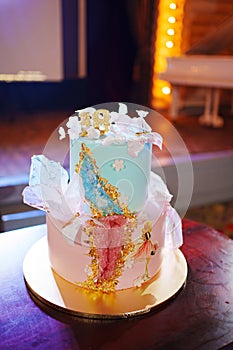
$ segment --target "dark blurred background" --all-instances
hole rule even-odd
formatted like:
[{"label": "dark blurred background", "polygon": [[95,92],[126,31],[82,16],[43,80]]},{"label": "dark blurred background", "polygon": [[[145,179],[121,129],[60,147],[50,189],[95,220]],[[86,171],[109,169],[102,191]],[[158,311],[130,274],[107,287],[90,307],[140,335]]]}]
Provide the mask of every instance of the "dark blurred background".
[{"label": "dark blurred background", "polygon": [[[149,104],[149,89],[152,66],[149,62],[153,59],[149,46],[154,28],[151,23],[157,1],[152,1],[145,3],[139,1],[109,0],[89,0],[85,2],[85,32],[80,39],[80,5],[78,0],[64,0],[60,3],[61,47],[62,72],[60,81],[46,81],[40,82],[30,81],[22,81],[0,82],[0,117],[13,114],[19,111],[52,110],[67,109],[71,110],[108,101],[126,101]],[[85,73],[80,75],[79,66],[81,58],[79,50],[80,46],[85,52]],[[37,41],[31,34],[29,26],[28,31],[28,51],[33,50],[33,46],[30,41]],[[15,52],[15,58],[20,55],[27,57],[28,53],[24,47],[24,52]],[[11,34],[17,41],[17,27],[15,29]],[[148,51],[146,55],[141,55],[142,45]],[[8,35],[2,32],[0,35],[4,41]],[[27,1],[23,0],[19,6],[27,6]],[[25,62],[25,67],[21,66],[22,71],[28,69]],[[47,52],[48,60],[51,59],[51,53]],[[41,22],[41,27],[47,23]],[[78,41],[85,41],[84,45]],[[43,47],[42,43],[37,44]],[[14,22],[10,25],[14,27]],[[48,40],[45,35],[44,40]]]}]

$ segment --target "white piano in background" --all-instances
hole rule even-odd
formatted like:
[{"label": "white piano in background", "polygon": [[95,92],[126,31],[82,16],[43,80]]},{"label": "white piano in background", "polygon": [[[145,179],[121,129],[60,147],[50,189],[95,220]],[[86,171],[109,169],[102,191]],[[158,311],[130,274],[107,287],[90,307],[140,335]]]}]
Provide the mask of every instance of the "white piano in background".
[{"label": "white piano in background", "polygon": [[[198,119],[202,124],[215,127],[222,127],[224,122],[222,117],[218,115],[220,96],[220,89],[233,89],[233,56],[203,55],[185,55],[178,57],[171,57],[167,58],[167,68],[165,72],[159,74],[159,79],[167,81],[172,85],[172,99],[170,109],[170,115],[172,119],[176,118],[178,113],[179,99],[179,87],[183,86],[204,87],[206,91],[204,114]],[[232,102],[232,112],[233,110],[233,100]]]}]

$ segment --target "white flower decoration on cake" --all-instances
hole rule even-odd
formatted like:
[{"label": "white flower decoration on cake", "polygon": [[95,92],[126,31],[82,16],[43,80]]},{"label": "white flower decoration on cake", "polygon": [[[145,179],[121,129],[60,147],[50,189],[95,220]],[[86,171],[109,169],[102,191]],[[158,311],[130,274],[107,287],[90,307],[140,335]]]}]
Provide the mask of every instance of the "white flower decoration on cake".
[{"label": "white flower decoration on cake", "polygon": [[133,259],[130,259],[126,260],[125,264],[125,268],[130,269],[134,266],[134,260]]},{"label": "white flower decoration on cake", "polygon": [[128,204],[129,200],[129,197],[124,194],[121,194],[119,197],[119,203],[122,204]]},{"label": "white flower decoration on cake", "polygon": [[123,103],[119,103],[119,114],[127,114],[128,112],[128,110],[127,105],[126,105]]},{"label": "white flower decoration on cake", "polygon": [[73,116],[69,117],[69,120],[66,125],[67,125],[68,129],[68,133],[70,137],[70,139],[74,139],[79,137],[79,135],[81,132],[81,126],[79,120],[77,116]]},{"label": "white flower decoration on cake", "polygon": [[136,110],[136,111],[139,116],[139,117],[144,118],[148,115],[149,112],[147,111],[140,110]]},{"label": "white flower decoration on cake", "polygon": [[113,164],[114,165],[112,165],[114,169],[118,172],[125,168],[124,163],[124,161],[119,159],[116,159]]},{"label": "white flower decoration on cake", "polygon": [[138,278],[134,280],[134,286],[137,287],[141,287],[142,284],[148,280],[148,278],[144,278],[144,276],[139,276]]},{"label": "white flower decoration on cake", "polygon": [[88,129],[87,132],[87,137],[91,139],[98,139],[100,136],[100,132],[99,130],[92,127]]},{"label": "white flower decoration on cake", "polygon": [[66,137],[66,133],[63,127],[59,127],[58,131],[59,135],[59,139],[61,140],[65,138]]}]

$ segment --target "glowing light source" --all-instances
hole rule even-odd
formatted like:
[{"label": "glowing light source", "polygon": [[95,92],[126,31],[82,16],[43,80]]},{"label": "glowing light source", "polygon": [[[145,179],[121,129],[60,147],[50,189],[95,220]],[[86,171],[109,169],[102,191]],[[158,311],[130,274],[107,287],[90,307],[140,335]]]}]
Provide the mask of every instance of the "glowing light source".
[{"label": "glowing light source", "polygon": [[176,22],[176,18],[174,16],[170,16],[168,17],[168,21],[170,24],[174,24]]},{"label": "glowing light source", "polygon": [[176,3],[170,3],[169,8],[173,10],[175,10],[177,7]]},{"label": "glowing light source", "polygon": [[175,35],[175,30],[172,28],[168,28],[167,30],[167,34],[171,36]]},{"label": "glowing light source", "polygon": [[158,11],[156,31],[154,66],[154,70],[152,86],[152,99],[151,103],[154,108],[164,108],[169,106],[171,95],[171,91],[170,84],[166,81],[160,80],[158,74],[165,71],[167,63],[166,59],[167,57],[178,56],[181,54],[181,44],[183,25],[183,21],[185,0],[159,0],[158,7]]},{"label": "glowing light source", "polygon": [[166,41],[166,44],[165,44],[167,48],[171,48],[175,45],[174,44],[173,42],[169,40],[170,41]]},{"label": "glowing light source", "polygon": [[171,92],[171,88],[168,86],[164,86],[162,89],[162,93],[166,95],[169,95]]},{"label": "glowing light source", "polygon": [[12,74],[0,74],[0,81],[10,82],[17,81],[45,81],[46,79],[46,75],[39,71],[19,71],[19,72]]}]

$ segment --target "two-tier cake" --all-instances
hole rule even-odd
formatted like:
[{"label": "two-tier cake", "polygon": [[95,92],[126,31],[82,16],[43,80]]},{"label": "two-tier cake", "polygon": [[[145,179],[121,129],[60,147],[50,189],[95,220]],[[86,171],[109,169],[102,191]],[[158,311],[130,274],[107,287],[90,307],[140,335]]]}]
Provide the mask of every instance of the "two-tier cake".
[{"label": "two-tier cake", "polygon": [[176,250],[182,243],[181,219],[170,204],[171,196],[161,178],[151,171],[152,145],[162,148],[162,137],[151,130],[145,120],[148,112],[140,110],[136,111],[136,117],[129,117],[126,105],[120,103],[118,112],[101,109],[89,108],[75,112],[66,124],[67,128],[59,127],[60,140],[70,135],[70,174],[58,163],[48,159],[43,155],[33,156],[32,161],[29,186],[23,192],[24,202],[47,212],[47,231],[49,258],[52,269],[64,279],[86,290],[104,293],[113,293],[119,290],[141,287],[159,272],[167,248]]}]

